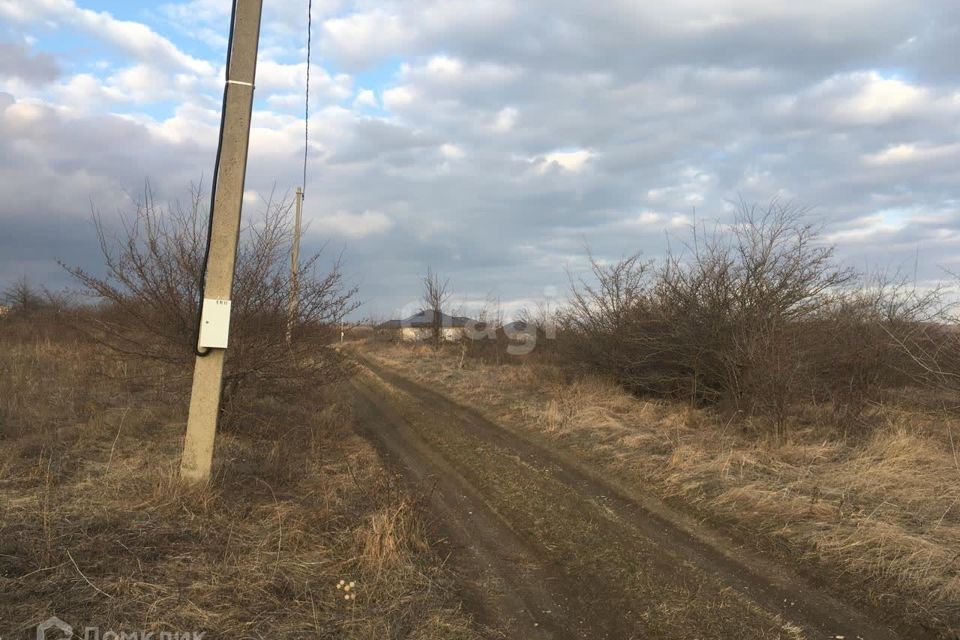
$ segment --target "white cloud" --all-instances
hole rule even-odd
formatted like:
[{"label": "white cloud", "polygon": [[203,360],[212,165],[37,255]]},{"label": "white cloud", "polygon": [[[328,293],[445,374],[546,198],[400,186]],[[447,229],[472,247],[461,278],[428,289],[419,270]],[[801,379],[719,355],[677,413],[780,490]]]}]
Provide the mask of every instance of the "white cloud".
[{"label": "white cloud", "polygon": [[43,126],[45,121],[51,113],[50,108],[40,104],[25,102],[16,102],[6,107],[2,112],[4,125],[12,130],[35,128]]},{"label": "white cloud", "polygon": [[637,215],[625,219],[624,224],[628,227],[634,227],[645,228],[654,225],[658,225],[663,222],[665,217],[664,214],[650,210],[646,210]]},{"label": "white cloud", "polygon": [[497,112],[493,125],[493,129],[498,132],[504,133],[513,129],[517,121],[519,115],[517,109],[510,107],[506,107]]},{"label": "white cloud", "polygon": [[[306,80],[306,63],[286,64],[279,63],[274,60],[260,58],[257,64],[256,80],[257,88],[261,90],[303,88]],[[316,71],[323,75],[323,69],[311,69],[312,74]]]},{"label": "white cloud", "polygon": [[184,144],[192,141],[211,147],[215,146],[219,128],[219,111],[212,109],[206,109],[190,104],[183,104],[176,109],[174,115],[159,122],[151,119],[144,121],[143,124],[156,136],[167,143],[176,144]]},{"label": "white cloud", "polygon": [[52,90],[62,103],[68,105],[74,109],[90,110],[96,108],[102,108],[113,102],[126,100],[126,95],[108,87],[101,79],[91,74],[83,73],[71,76]]},{"label": "white cloud", "polygon": [[452,160],[456,160],[463,159],[466,154],[462,148],[454,144],[446,143],[440,146],[440,153],[446,158]]},{"label": "white cloud", "polygon": [[353,108],[356,109],[368,108],[377,109],[380,105],[373,90],[369,89],[361,89],[357,93],[353,103]]},{"label": "white cloud", "polygon": [[168,94],[167,88],[158,83],[159,75],[154,68],[144,64],[136,64],[117,73],[109,79],[109,83],[115,86],[118,94],[138,102],[146,102],[157,98],[158,94]]},{"label": "white cloud", "polygon": [[909,143],[888,146],[882,151],[864,156],[864,160],[868,165],[885,166],[907,164],[954,158],[960,158],[960,143],[940,145],[921,145]]},{"label": "white cloud", "polygon": [[367,211],[357,214],[341,211],[334,214],[311,217],[311,224],[321,232],[342,236],[353,239],[358,239],[369,235],[381,233],[392,227],[394,223],[388,216],[383,213],[375,211]]},{"label": "white cloud", "polygon": [[357,13],[341,17],[326,19],[322,24],[323,37],[321,40],[322,46],[326,51],[335,52],[338,57],[354,67],[362,67],[381,57],[405,48],[413,36],[411,32],[401,18],[382,9],[378,9],[367,13]]},{"label": "white cloud", "polygon": [[[306,84],[306,62],[287,64],[262,58],[258,61],[256,82],[258,91],[262,94],[277,90],[288,90],[295,89],[301,96],[299,102],[303,103],[303,94]],[[316,98],[338,101],[348,99],[353,93],[353,78],[348,74],[331,75],[325,68],[314,61],[311,65],[311,99]]]},{"label": "white cloud", "polygon": [[400,86],[387,89],[382,93],[384,106],[389,109],[400,109],[411,106],[416,99],[416,93],[414,89],[408,86]]},{"label": "white cloud", "polygon": [[855,74],[847,79],[856,85],[853,94],[840,100],[833,108],[833,112],[838,119],[856,124],[878,124],[897,116],[917,111],[928,102],[928,93],[925,89],[897,79],[885,79],[875,72],[864,74]]},{"label": "white cloud", "polygon": [[141,61],[184,69],[200,75],[214,74],[215,66],[208,61],[194,57],[184,52],[169,40],[142,23],[117,19],[105,11],[99,12],[79,7],[73,0],[32,0],[28,3],[11,0],[0,0],[0,14],[16,22],[43,22],[78,28],[98,39],[108,41]]},{"label": "white cloud", "polygon": [[426,66],[427,71],[434,75],[444,77],[453,77],[460,76],[464,70],[464,65],[460,60],[446,55],[439,55],[431,57]]},{"label": "white cloud", "polygon": [[539,173],[544,173],[557,168],[576,173],[582,171],[585,167],[587,162],[596,155],[593,151],[585,149],[579,149],[568,151],[555,151],[534,159],[534,163]]},{"label": "white cloud", "polygon": [[825,238],[828,242],[845,244],[871,242],[876,240],[880,236],[889,236],[904,228],[909,222],[908,216],[899,211],[881,211],[857,218],[841,226],[841,228],[830,233]]}]

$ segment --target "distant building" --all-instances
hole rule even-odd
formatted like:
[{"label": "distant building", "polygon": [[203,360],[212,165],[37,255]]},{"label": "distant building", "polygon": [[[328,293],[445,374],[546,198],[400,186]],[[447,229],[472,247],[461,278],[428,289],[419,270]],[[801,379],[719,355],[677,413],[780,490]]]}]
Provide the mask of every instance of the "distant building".
[{"label": "distant building", "polygon": [[[427,341],[433,339],[434,319],[433,310],[422,310],[407,318],[400,320],[390,320],[377,326],[377,330],[397,331],[401,340],[408,342]],[[443,340],[453,342],[464,338],[466,326],[476,322],[466,317],[453,316],[440,312],[439,324]]]}]

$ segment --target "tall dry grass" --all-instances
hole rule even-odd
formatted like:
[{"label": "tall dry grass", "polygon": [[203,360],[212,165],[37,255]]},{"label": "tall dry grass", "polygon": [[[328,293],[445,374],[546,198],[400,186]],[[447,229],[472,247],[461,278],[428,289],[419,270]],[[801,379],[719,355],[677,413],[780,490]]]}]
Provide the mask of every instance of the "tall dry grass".
[{"label": "tall dry grass", "polygon": [[382,469],[374,451],[352,431],[350,411],[325,390],[303,395],[298,403],[264,396],[218,439],[214,482],[204,490],[190,489],[178,483],[177,470],[187,401],[181,376],[168,377],[160,369],[133,370],[91,342],[24,339],[5,324],[0,329],[0,633],[3,638],[33,638],[33,626],[55,614],[79,629],[93,625],[104,631],[205,632],[208,637],[477,638],[453,594],[452,583],[430,551],[419,504],[400,489]]},{"label": "tall dry grass", "polygon": [[928,626],[932,638],[960,631],[960,418],[938,407],[934,394],[904,395],[865,409],[874,428],[868,433],[852,429],[848,437],[837,437],[836,416],[831,406],[803,405],[792,414],[785,438],[776,438],[753,420],[666,399],[637,398],[610,380],[595,376],[572,377],[559,367],[539,364],[500,366],[468,360],[463,366],[455,347],[439,352],[421,347],[370,344],[371,355],[474,406],[509,427],[549,440],[640,492],[654,491],[667,501],[727,529],[743,539],[829,577],[853,598],[867,601],[913,623]]}]

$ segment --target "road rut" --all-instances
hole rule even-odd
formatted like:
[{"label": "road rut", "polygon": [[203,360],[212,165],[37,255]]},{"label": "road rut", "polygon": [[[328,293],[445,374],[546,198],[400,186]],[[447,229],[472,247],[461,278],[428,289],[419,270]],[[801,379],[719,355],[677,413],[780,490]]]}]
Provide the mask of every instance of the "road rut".
[{"label": "road rut", "polygon": [[456,570],[463,576],[465,602],[495,638],[621,639],[686,638],[825,638],[884,640],[903,637],[781,567],[748,554],[717,535],[683,519],[649,497],[630,494],[594,475],[559,453],[488,420],[479,413],[365,358],[360,372],[353,381],[355,411],[362,428],[410,483],[430,488],[430,504]]}]

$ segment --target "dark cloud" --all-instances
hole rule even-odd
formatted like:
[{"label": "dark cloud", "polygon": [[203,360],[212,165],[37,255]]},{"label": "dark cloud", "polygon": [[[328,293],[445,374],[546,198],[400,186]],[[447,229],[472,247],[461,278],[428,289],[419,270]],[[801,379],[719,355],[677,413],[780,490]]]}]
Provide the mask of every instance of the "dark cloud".
[{"label": "dark cloud", "polygon": [[[873,0],[748,1],[680,0],[669,3],[475,0],[406,2],[328,6],[334,17],[317,21],[318,49],[340,69],[378,69],[405,61],[385,88],[373,86],[384,109],[368,108],[361,114],[330,100],[318,104],[311,122],[311,158],[305,214],[312,225],[305,245],[346,249],[348,268],[359,280],[370,311],[385,313],[417,299],[418,275],[429,265],[449,275],[460,296],[498,295],[504,302],[542,297],[550,286],[564,290],[568,271],[582,268],[586,243],[602,259],[639,251],[652,258],[683,241],[690,224],[730,220],[733,201],[779,198],[810,206],[843,259],[859,267],[916,265],[920,279],[936,277],[960,255],[960,80],[953,61],[960,56],[960,12],[953,1]],[[188,183],[211,170],[216,114],[193,103],[168,120],[86,114],[0,97],[0,225],[25,234],[24,219],[85,219],[91,198],[105,211],[129,205],[129,196],[149,176],[163,199],[184,195]],[[290,109],[255,117],[247,189],[260,194],[289,190],[299,182],[303,126]],[[35,261],[80,244],[81,229],[60,224],[66,233],[42,236],[29,253]],[[27,254],[13,252],[12,234],[0,233],[11,249],[0,247],[0,279],[16,275]],[[274,48],[295,31],[297,11],[271,17],[287,26],[264,38]],[[301,52],[294,46],[283,53],[291,64]],[[275,68],[277,78],[290,76],[290,69]]]},{"label": "dark cloud", "polygon": [[38,85],[51,82],[60,76],[61,70],[55,58],[48,53],[33,53],[25,42],[0,42],[0,77],[4,76],[18,78],[26,83]]}]

